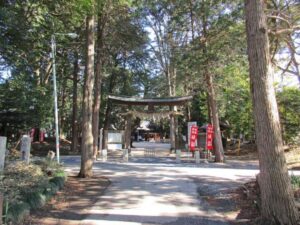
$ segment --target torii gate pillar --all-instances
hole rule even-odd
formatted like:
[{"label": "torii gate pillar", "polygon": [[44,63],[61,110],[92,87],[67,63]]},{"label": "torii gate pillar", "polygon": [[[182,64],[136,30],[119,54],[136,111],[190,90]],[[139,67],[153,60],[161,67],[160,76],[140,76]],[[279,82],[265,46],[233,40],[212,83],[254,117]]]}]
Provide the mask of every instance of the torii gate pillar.
[{"label": "torii gate pillar", "polygon": [[173,151],[171,150],[175,150],[176,146],[176,141],[175,128],[176,130],[175,123],[175,117],[172,113],[170,116],[170,139],[171,149],[169,150]]},{"label": "torii gate pillar", "polygon": [[132,121],[132,115],[128,114],[126,117],[125,132],[125,149],[129,149],[128,150],[130,153],[131,145],[131,137]]}]

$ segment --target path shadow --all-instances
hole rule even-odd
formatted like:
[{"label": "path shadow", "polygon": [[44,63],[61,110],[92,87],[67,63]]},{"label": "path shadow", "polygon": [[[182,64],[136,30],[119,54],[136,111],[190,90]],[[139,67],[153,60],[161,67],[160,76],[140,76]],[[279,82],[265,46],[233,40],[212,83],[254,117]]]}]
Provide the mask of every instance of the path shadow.
[{"label": "path shadow", "polygon": [[109,180],[106,178],[101,176],[89,178],[79,178],[75,176],[69,176],[63,190],[59,191],[56,196],[52,198],[48,204],[44,207],[38,210],[31,212],[31,218],[29,218],[30,225],[39,224],[67,224],[68,221],[80,221],[86,217],[86,209],[88,209],[93,205],[100,200],[101,194],[102,196],[106,189],[110,184]]}]

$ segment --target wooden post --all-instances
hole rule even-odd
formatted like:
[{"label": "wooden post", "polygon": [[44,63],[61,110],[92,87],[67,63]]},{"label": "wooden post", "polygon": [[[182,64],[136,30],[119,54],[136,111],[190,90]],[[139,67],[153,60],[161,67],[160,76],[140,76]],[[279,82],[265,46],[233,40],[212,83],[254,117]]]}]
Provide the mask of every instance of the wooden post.
[{"label": "wooden post", "polygon": [[5,157],[6,151],[6,147],[7,137],[1,136],[0,137],[0,171],[1,173],[4,169]]},{"label": "wooden post", "polygon": [[31,138],[27,135],[23,135],[22,139],[21,140],[21,160],[25,161],[28,165],[29,164],[30,158],[30,154],[31,142]]}]

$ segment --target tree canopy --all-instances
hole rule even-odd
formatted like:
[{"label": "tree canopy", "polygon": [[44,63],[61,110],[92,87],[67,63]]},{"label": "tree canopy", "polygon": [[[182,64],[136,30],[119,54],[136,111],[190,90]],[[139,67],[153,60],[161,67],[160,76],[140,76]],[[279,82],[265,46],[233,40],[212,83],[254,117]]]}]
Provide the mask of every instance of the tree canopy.
[{"label": "tree canopy", "polygon": [[[1,2],[0,33],[0,50],[2,74],[1,87],[1,133],[7,125],[11,129],[28,129],[32,127],[43,127],[51,129],[53,122],[53,101],[46,101],[52,98],[52,62],[50,56],[50,45],[51,35],[56,34],[57,50],[58,96],[60,121],[63,135],[69,136],[71,127],[73,86],[72,78],[75,57],[77,53],[79,58],[78,94],[77,101],[81,102],[85,57],[85,28],[84,18],[91,13],[97,15],[95,30],[100,34],[96,43],[98,49],[96,53],[101,59],[101,103],[98,122],[101,128],[105,123],[107,107],[106,96],[110,93],[120,95],[152,97],[186,95],[195,95],[194,100],[186,107],[187,115],[184,120],[195,120],[202,124],[210,122],[206,80],[206,74],[211,74],[214,87],[220,120],[230,125],[227,135],[233,137],[242,134],[249,140],[254,138],[254,132],[250,97],[243,14],[243,1],[168,1],[119,1],[109,0],[95,1],[95,10],[91,10],[91,0],[72,1],[7,1]],[[277,3],[271,1],[266,10],[270,30],[271,52],[273,56],[274,67],[278,69],[278,74],[299,76],[298,51],[299,19],[296,12],[300,4],[293,1]],[[297,102],[296,93],[298,89],[294,87],[294,92],[285,88],[277,92],[283,126],[288,123],[292,125],[285,129],[284,137],[287,142],[295,141],[299,131],[299,122],[296,115],[298,104],[286,104],[293,100]],[[117,112],[121,109],[113,108],[111,114],[110,123],[118,124],[121,119]],[[79,36],[74,40],[63,34],[75,33]],[[9,118],[19,115],[21,123]],[[5,71],[9,71],[9,76],[5,75]],[[79,109],[78,120],[81,115]]]}]

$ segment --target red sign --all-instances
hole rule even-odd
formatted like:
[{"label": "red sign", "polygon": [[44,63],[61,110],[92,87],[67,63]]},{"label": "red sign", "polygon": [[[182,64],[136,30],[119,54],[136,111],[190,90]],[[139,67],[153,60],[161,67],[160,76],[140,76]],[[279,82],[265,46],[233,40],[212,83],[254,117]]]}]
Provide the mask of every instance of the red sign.
[{"label": "red sign", "polygon": [[45,134],[46,133],[42,130],[40,130],[39,135],[39,140],[40,142],[44,142]]},{"label": "red sign", "polygon": [[32,143],[34,141],[35,129],[36,128],[32,128],[30,131],[30,135],[31,141]]},{"label": "red sign", "polygon": [[196,125],[192,125],[194,126],[191,126],[190,139],[190,146],[189,146],[191,151],[194,151],[196,146],[196,143],[198,135],[198,127]]},{"label": "red sign", "polygon": [[213,148],[213,133],[214,135],[213,126],[210,124],[208,124],[206,130],[206,149],[208,150],[212,150]]}]

